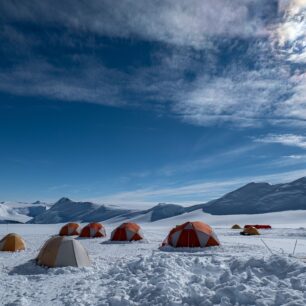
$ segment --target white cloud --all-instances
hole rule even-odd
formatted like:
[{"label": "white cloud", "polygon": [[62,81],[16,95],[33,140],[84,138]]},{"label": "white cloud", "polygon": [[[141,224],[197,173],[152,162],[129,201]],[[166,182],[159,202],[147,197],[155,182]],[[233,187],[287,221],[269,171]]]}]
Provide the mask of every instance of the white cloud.
[{"label": "white cloud", "polygon": [[283,5],[282,9],[284,17],[281,23],[277,25],[275,36],[276,43],[278,43],[283,50],[282,51],[287,53],[290,60],[300,62],[300,60],[304,61],[305,57],[306,49],[305,36],[306,38],[306,22],[305,18],[306,8],[306,0],[294,0],[288,1]]},{"label": "white cloud", "polygon": [[294,154],[292,155],[282,156],[278,158],[254,165],[258,168],[273,169],[282,169],[291,167],[304,166],[306,161],[306,154],[304,155]]},{"label": "white cloud", "polygon": [[224,77],[214,78],[207,77],[198,80],[179,96],[176,104],[174,104],[174,111],[182,115],[185,120],[201,125],[209,125],[217,123],[228,122],[242,126],[256,126],[264,123],[275,117],[278,107],[281,108],[280,97],[287,92],[288,88],[285,80],[288,76],[287,70],[276,69],[264,69],[257,71],[239,71],[231,73]]},{"label": "white cloud", "polygon": [[301,65],[299,69],[294,68],[291,64],[306,64],[306,0],[296,0],[294,1],[280,1],[279,6],[283,16],[278,23],[269,25],[269,40],[260,44],[251,45],[248,51],[250,60],[254,57],[258,58],[256,69],[250,70],[238,60],[232,66],[231,70],[224,69],[222,76],[214,77],[205,74],[176,95],[173,110],[179,114],[185,121],[200,125],[209,125],[229,123],[243,127],[257,126],[266,124],[294,126],[305,126],[306,114],[306,76]]},{"label": "white cloud", "polygon": [[288,118],[301,120],[306,121],[306,98],[305,100],[306,94],[306,73],[298,73],[290,78],[294,86],[292,90],[292,95],[282,103],[281,103],[279,108],[276,111],[276,115],[284,118]]},{"label": "white cloud", "polygon": [[255,142],[266,143],[276,143],[281,144],[287,146],[300,147],[298,148],[306,149],[306,138],[305,136],[290,134],[270,134],[260,138],[258,138],[254,140]]},{"label": "white cloud", "polygon": [[289,156],[284,156],[284,158],[287,158],[293,160],[306,160],[306,155],[287,155]]},{"label": "white cloud", "polygon": [[[53,65],[44,60],[33,60],[21,65],[18,65],[13,68],[5,69],[0,70],[0,90],[12,93],[18,95],[27,95],[40,96],[67,101],[79,101],[110,105],[114,105],[119,106],[124,104],[124,100],[120,99],[118,92],[118,85],[126,84],[127,75],[118,71],[106,68],[90,58],[85,58],[81,59],[81,64],[75,71]],[[124,86],[121,86],[121,90],[124,90]],[[116,79],[116,85],[113,83]]]},{"label": "white cloud", "polygon": [[86,1],[68,0],[64,2],[60,1],[52,1],[26,0],[21,2],[7,1],[2,3],[2,14],[5,20],[14,21],[24,21],[42,24],[61,25],[77,30],[94,32],[100,35],[105,35],[115,37],[139,38],[202,48],[207,44],[207,36],[254,36],[266,34],[265,21],[262,17],[268,10],[273,10],[275,5],[269,0],[235,0],[231,1],[225,0],[184,0],[180,1],[164,0],[147,1],[135,0],[123,0],[117,1],[109,0],[97,1],[99,0]]},{"label": "white cloud", "polygon": [[[82,44],[87,36],[98,37],[102,35],[114,37],[134,38],[165,43],[160,51],[150,54],[154,60],[152,65],[130,68],[127,72],[108,68],[98,58],[77,54],[78,63],[70,67],[59,67],[47,59],[29,60],[0,71],[0,90],[21,95],[39,95],[69,101],[80,101],[118,106],[143,106],[148,104],[160,112],[170,111],[180,119],[192,124],[207,126],[227,123],[241,127],[251,127],[269,124],[275,125],[306,126],[306,78],[303,72],[292,69],[289,63],[302,61],[304,54],[305,13],[302,9],[304,1],[294,1],[289,10],[284,0],[280,2],[281,11],[290,12],[275,25],[273,16],[276,9],[276,1],[264,0],[218,0],[150,1],[146,2],[126,0],[115,2],[109,0],[84,2],[80,1],[51,2],[34,0],[18,2],[8,1],[1,4],[5,22],[11,25],[6,27],[6,35],[11,35],[11,39],[18,42],[18,50],[27,40],[27,46],[31,51],[30,41],[11,26],[16,20],[37,23],[42,27],[55,25],[67,27],[69,31],[82,32]],[[293,34],[287,28],[293,28],[298,24],[297,31]],[[222,56],[225,49],[228,59],[225,64]],[[78,44],[67,39],[67,44],[71,47]],[[241,54],[240,43],[248,45]],[[193,75],[192,81],[185,77],[186,73]],[[271,16],[268,20],[263,15]]]}]

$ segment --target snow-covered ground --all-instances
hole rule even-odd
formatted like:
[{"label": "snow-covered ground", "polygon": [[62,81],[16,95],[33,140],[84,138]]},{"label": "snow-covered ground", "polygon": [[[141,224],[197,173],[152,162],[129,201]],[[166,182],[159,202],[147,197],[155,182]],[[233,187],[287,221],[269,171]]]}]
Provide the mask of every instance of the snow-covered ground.
[{"label": "snow-covered ground", "polygon": [[[16,224],[0,225],[0,237],[9,232],[17,232],[23,236],[27,244],[27,250],[17,253],[0,252],[0,305],[185,305],[306,305],[306,264],[291,255],[296,239],[298,239],[296,253],[299,257],[306,256],[306,228],[305,212],[293,212],[245,216],[212,216],[196,212],[182,215],[152,223],[146,221],[145,216],[140,222],[147,240],[145,243],[112,244],[104,243],[109,238],[87,239],[80,240],[89,252],[92,262],[92,267],[78,269],[73,267],[47,269],[37,266],[33,260],[45,240],[59,231],[61,224],[46,225],[36,224]],[[213,226],[223,246],[191,251],[183,250],[174,252],[159,250],[159,246],[171,227],[188,220],[201,220]],[[262,236],[247,237],[239,235],[239,230],[231,230],[228,226],[234,223],[254,223],[270,223],[275,228],[271,230],[261,230]],[[117,223],[113,220],[105,223],[108,236]],[[273,254],[263,245],[261,238],[271,249]]]}]

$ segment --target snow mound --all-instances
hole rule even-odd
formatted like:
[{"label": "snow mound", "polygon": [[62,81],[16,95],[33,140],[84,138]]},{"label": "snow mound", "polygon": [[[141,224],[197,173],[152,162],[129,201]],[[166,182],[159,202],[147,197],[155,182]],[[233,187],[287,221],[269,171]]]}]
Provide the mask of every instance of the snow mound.
[{"label": "snow mound", "polygon": [[213,257],[182,257],[156,253],[150,256],[141,257],[128,263],[120,262],[108,272],[113,277],[109,284],[111,289],[103,302],[113,305],[221,305],[283,305],[287,303],[291,305],[303,305],[306,301],[304,293],[306,289],[306,266],[289,258],[274,255],[266,258],[257,258],[253,257],[245,259],[241,258],[229,262]]}]

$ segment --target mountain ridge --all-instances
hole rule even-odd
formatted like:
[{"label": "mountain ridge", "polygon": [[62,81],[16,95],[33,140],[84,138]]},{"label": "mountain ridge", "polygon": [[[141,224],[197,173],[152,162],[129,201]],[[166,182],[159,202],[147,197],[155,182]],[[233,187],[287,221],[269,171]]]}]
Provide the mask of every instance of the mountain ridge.
[{"label": "mountain ridge", "polygon": [[10,212],[14,218],[14,214],[24,215],[31,219],[26,223],[61,223],[71,221],[85,222],[104,221],[115,218],[117,220],[136,220],[140,218],[153,222],[201,209],[202,211],[213,215],[256,214],[285,211],[290,210],[306,210],[306,176],[288,183],[276,184],[271,184],[264,182],[251,182],[244,185],[237,189],[227,193],[221,197],[207,202],[185,207],[178,204],[160,203],[148,209],[142,210],[135,210],[122,208],[111,205],[98,204],[87,201],[73,201],[66,197],[61,198],[51,206],[39,201],[33,202],[31,207],[29,203],[24,204],[20,203],[6,209],[2,203],[2,209],[7,213],[0,220],[9,222],[14,220],[7,219]]}]

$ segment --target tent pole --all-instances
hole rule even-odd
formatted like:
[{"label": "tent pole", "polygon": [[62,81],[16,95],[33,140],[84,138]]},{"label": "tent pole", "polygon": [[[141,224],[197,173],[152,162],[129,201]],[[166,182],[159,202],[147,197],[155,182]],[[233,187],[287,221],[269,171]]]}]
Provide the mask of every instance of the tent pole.
[{"label": "tent pole", "polygon": [[263,240],[264,239],[260,239],[268,250],[269,250],[272,255],[273,253],[271,250]]},{"label": "tent pole", "polygon": [[295,253],[296,248],[297,244],[297,239],[296,239],[293,251],[292,255],[296,254]]}]

